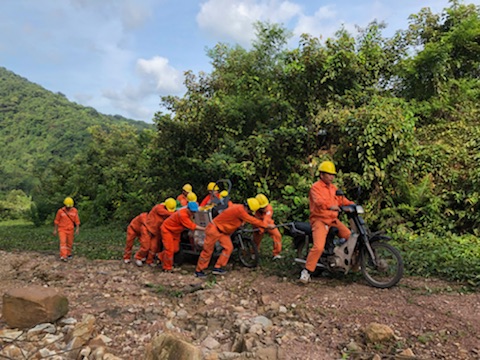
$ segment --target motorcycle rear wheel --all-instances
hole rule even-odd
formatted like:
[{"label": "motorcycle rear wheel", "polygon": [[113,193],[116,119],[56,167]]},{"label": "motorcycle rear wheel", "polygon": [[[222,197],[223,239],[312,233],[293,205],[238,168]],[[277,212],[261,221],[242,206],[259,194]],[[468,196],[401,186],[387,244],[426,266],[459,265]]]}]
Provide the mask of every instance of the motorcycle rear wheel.
[{"label": "motorcycle rear wheel", "polygon": [[258,249],[256,245],[251,238],[241,236],[239,233],[237,236],[242,237],[238,239],[238,249],[237,247],[239,262],[244,266],[248,268],[255,268],[258,264],[259,258],[259,254]]},{"label": "motorcycle rear wheel", "polygon": [[362,274],[365,279],[371,286],[379,288],[389,288],[397,284],[403,276],[404,268],[402,257],[398,250],[388,243],[378,242],[373,242],[371,245],[376,257],[377,266],[374,266],[367,248],[363,248],[361,252],[361,257],[360,261]]}]

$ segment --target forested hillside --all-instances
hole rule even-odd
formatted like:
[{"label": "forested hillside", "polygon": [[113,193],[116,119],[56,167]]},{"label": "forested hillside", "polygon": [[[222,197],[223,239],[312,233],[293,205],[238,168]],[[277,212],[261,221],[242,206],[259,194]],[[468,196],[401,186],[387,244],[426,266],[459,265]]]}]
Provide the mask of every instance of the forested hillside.
[{"label": "forested hillside", "polygon": [[58,160],[71,161],[76,154],[85,150],[91,141],[91,136],[87,128],[96,125],[104,127],[119,123],[130,124],[140,130],[150,127],[145,122],[129,120],[118,116],[109,116],[98,113],[95,109],[81,106],[71,102],[59,93],[55,94],[11,72],[4,68],[0,67],[0,141],[2,145],[0,149],[0,191],[3,192],[14,189],[21,189],[29,194],[38,184],[38,175],[53,162]]}]

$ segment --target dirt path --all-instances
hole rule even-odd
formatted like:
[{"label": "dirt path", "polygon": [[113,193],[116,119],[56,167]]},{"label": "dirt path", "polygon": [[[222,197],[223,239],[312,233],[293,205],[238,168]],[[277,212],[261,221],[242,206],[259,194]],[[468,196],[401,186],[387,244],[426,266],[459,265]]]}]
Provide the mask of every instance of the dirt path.
[{"label": "dirt path", "polygon": [[[276,355],[269,355],[271,359],[372,359],[376,354],[378,359],[392,359],[403,350],[410,349],[417,359],[480,359],[480,293],[462,293],[461,288],[453,284],[433,279],[404,278],[397,287],[386,290],[372,288],[360,279],[338,278],[316,278],[307,286],[300,286],[292,279],[264,276],[261,269],[255,270],[236,268],[223,277],[202,279],[193,278],[193,266],[185,265],[180,272],[163,273],[157,268],[139,268],[132,264],[126,265],[119,261],[90,261],[78,257],[67,263],[62,263],[52,256],[45,256],[34,253],[12,253],[0,252],[0,289],[2,294],[10,288],[38,284],[54,287],[66,295],[70,304],[69,316],[80,320],[85,313],[95,315],[97,331],[111,338],[110,351],[123,359],[141,359],[146,345],[154,335],[166,331],[176,333],[203,349],[207,359],[220,359],[236,345],[240,333],[246,334],[244,348],[277,349]],[[372,322],[388,325],[395,333],[395,340],[385,344],[369,344],[365,341],[364,328]],[[266,330],[255,330],[251,324],[252,318],[266,317],[271,323]],[[0,321],[0,330],[6,327],[5,321]]]}]

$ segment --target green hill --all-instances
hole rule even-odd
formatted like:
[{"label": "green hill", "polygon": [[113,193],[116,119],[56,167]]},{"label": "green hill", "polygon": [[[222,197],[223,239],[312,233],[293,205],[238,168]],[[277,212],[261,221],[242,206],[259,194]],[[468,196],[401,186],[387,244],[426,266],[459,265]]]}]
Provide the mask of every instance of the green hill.
[{"label": "green hill", "polygon": [[130,120],[117,115],[111,116],[101,114],[91,107],[85,107],[69,101],[62,93],[53,93],[0,66],[0,141],[3,145],[0,149],[0,193],[14,189],[22,189],[28,193],[35,185],[35,174],[48,164],[58,159],[67,160],[73,159],[76,154],[83,151],[91,140],[91,136],[87,129],[91,126],[98,125],[107,127],[113,124],[127,123],[141,130],[154,126],[141,121]]}]

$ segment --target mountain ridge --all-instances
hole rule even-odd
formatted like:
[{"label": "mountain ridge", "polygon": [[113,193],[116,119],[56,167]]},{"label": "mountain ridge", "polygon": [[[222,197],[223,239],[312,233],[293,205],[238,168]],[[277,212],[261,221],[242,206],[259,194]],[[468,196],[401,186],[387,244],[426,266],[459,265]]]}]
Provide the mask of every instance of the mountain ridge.
[{"label": "mountain ridge", "polygon": [[0,191],[8,191],[14,189],[20,189],[29,192],[35,184],[35,178],[34,173],[51,162],[60,159],[67,161],[71,160],[76,154],[86,149],[91,138],[88,128],[95,125],[107,127],[119,124],[126,124],[132,126],[138,130],[153,129],[153,124],[149,124],[142,121],[125,118],[119,115],[105,115],[90,107],[86,107],[70,101],[62,93],[54,93],[0,66],[0,141],[5,145],[0,148]]}]

